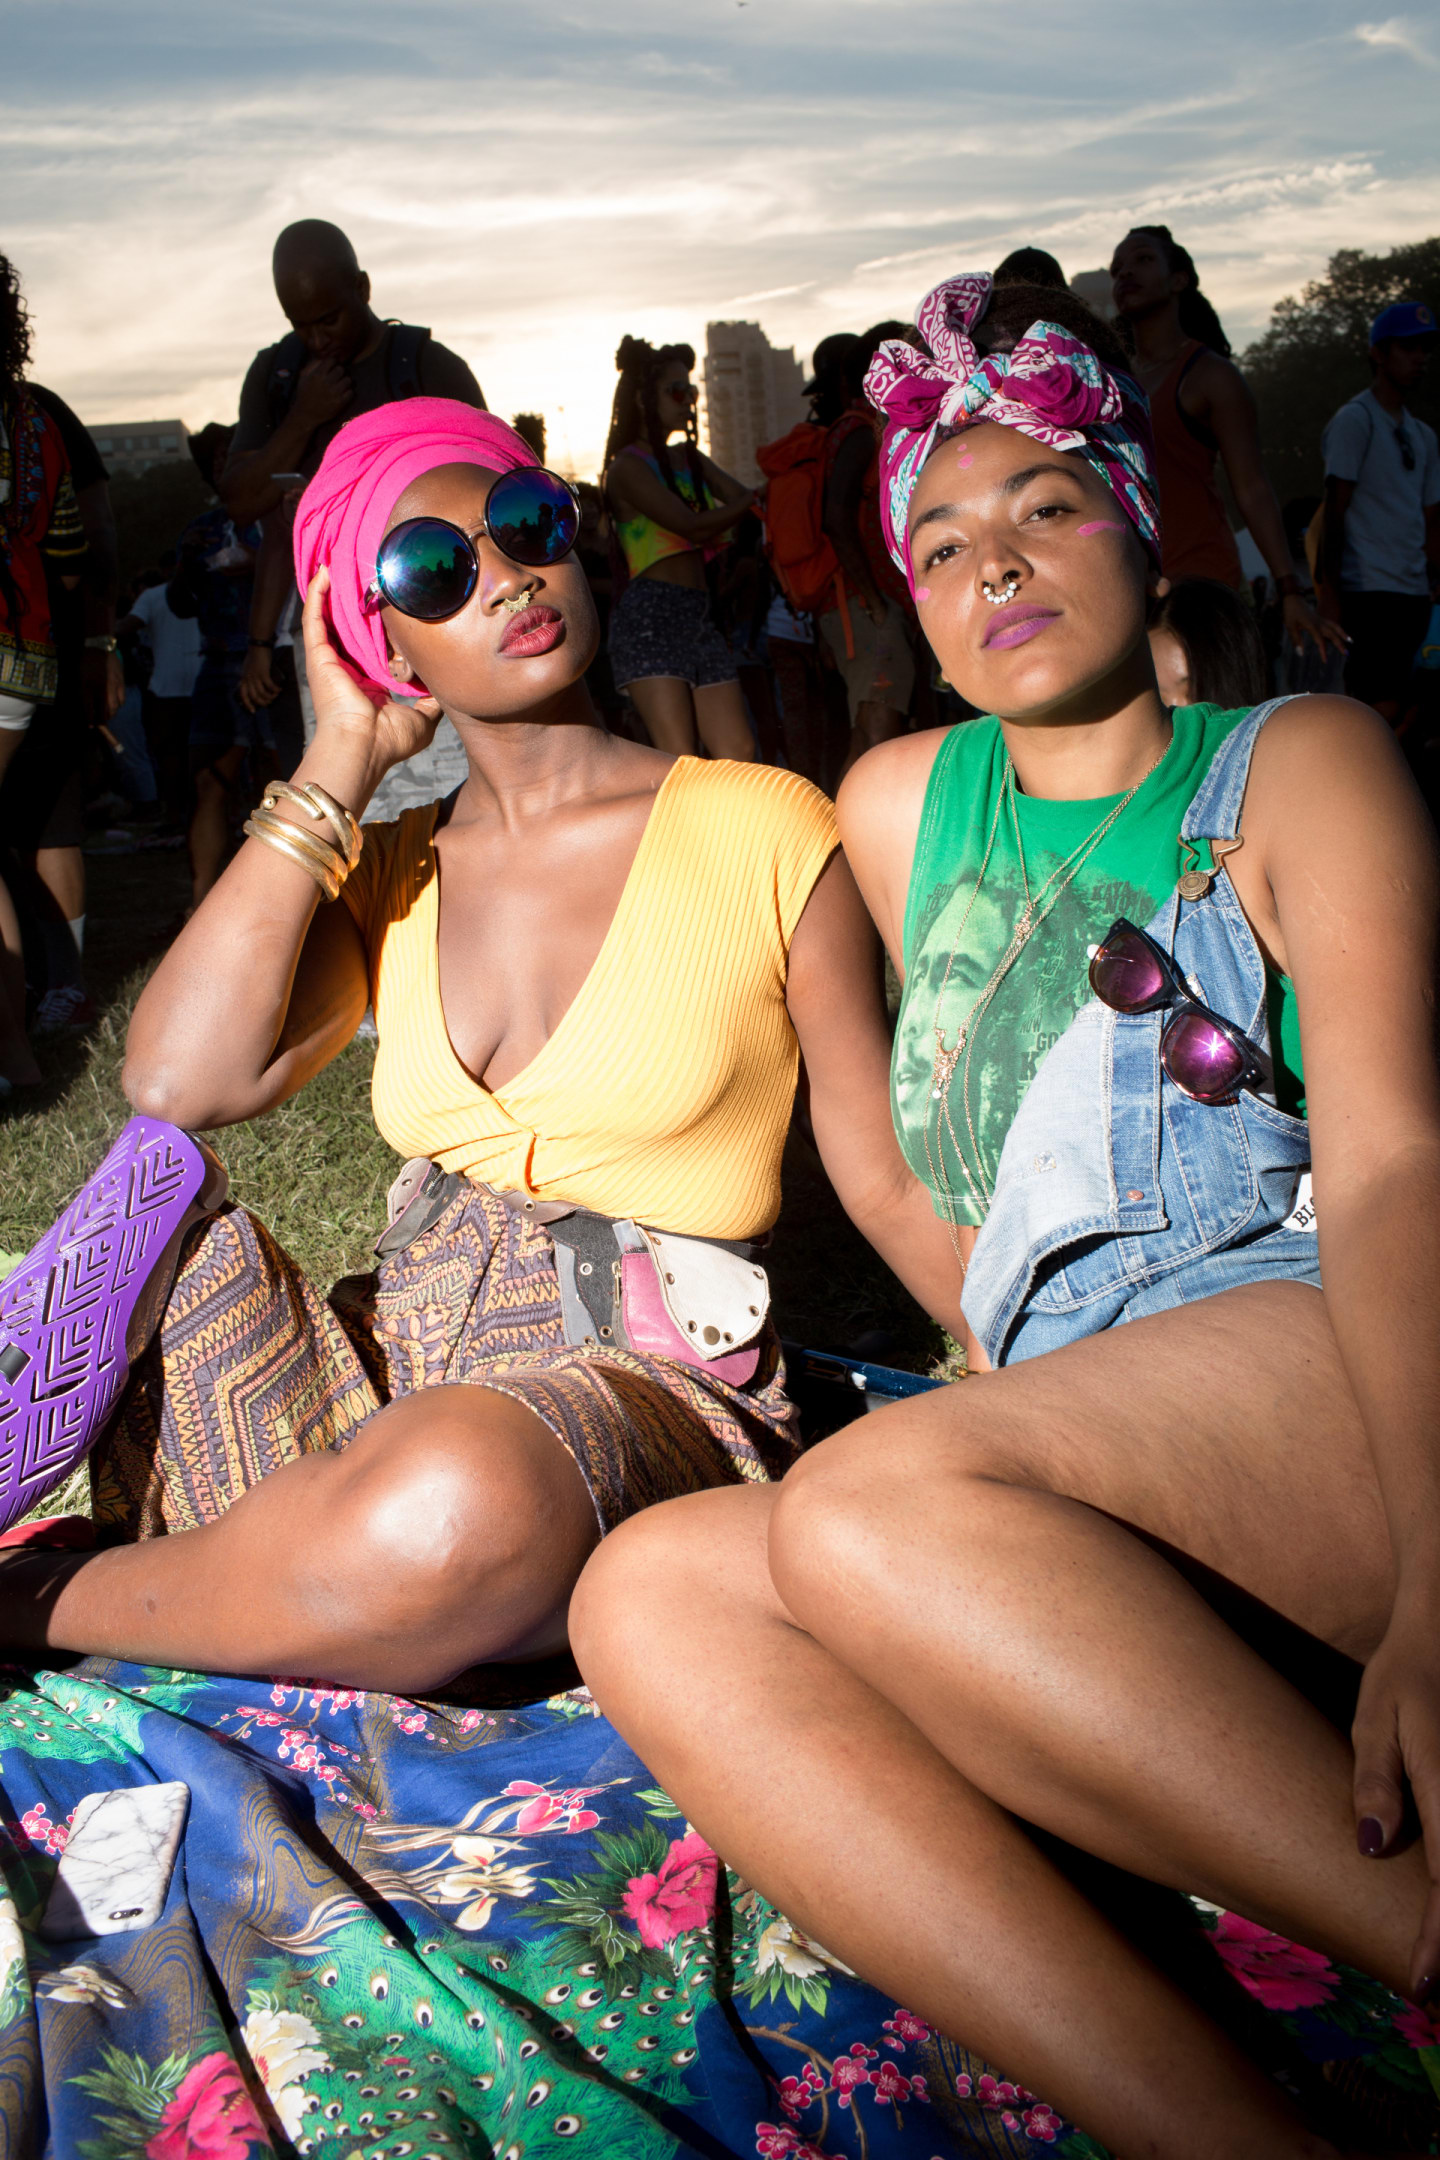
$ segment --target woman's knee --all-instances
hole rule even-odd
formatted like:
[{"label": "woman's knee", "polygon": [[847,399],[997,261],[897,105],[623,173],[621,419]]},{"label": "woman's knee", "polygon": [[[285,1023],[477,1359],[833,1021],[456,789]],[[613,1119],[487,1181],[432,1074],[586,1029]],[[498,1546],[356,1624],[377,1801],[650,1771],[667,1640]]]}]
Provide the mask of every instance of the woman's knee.
[{"label": "woman's knee", "polygon": [[699,1492],[657,1504],[630,1518],[604,1539],[588,1561],[573,1596],[570,1611],[570,1645],[588,1685],[607,1693],[631,1676],[639,1676],[696,1632],[711,1631],[744,1602],[746,1589],[774,1604],[765,1561],[765,1530],[777,1487],[759,1486]]},{"label": "woman's knee", "polygon": [[978,1487],[1007,1474],[986,1419],[963,1404],[963,1386],[955,1386],[861,1419],[803,1455],[781,1484],[770,1528],[768,1561],[777,1590],[789,1602],[826,1594],[839,1579],[852,1583],[873,1579],[880,1587],[906,1580],[898,1557],[918,1521],[959,1500],[968,1508],[978,1504]]},{"label": "woman's knee", "polygon": [[356,1576],[388,1624],[480,1628],[493,1618],[502,1634],[539,1624],[565,1599],[599,1533],[592,1504],[572,1457],[538,1417],[510,1399],[480,1388],[447,1387],[419,1391],[375,1416],[344,1459],[347,1473],[339,1511],[356,1556]]}]

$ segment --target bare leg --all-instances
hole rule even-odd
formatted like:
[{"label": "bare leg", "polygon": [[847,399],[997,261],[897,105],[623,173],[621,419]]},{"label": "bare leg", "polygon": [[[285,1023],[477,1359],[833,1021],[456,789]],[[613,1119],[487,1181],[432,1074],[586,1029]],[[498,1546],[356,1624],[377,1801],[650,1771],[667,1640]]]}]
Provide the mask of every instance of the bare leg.
[{"label": "bare leg", "polygon": [[77,846],[40,848],[36,853],[34,861],[36,875],[54,901],[65,923],[73,922],[86,912],[86,883],[83,851]]},{"label": "bare leg", "polygon": [[739,682],[733,681],[698,688],[693,694],[700,739],[713,758],[752,763],[756,758],[756,744]]},{"label": "bare leg", "polygon": [[626,689],[654,746],[677,756],[695,755],[697,747],[695,708],[690,684],[681,678],[653,677],[630,682]]},{"label": "bare leg", "polygon": [[877,744],[903,734],[907,726],[907,716],[889,705],[874,701],[860,703],[853,717],[849,744],[841,778],[866,751]]},{"label": "bare leg", "polygon": [[195,774],[195,798],[188,835],[188,843],[192,877],[192,913],[219,879],[224,866],[229,835],[227,813],[228,791],[238,777],[247,755],[244,745],[232,745]]},{"label": "bare leg", "polygon": [[[571,1608],[571,1636],[585,1676],[604,1709],[714,1847],[803,1927],[873,1982],[1023,2082],[1132,2160],[1293,2160],[1333,2150],[1303,2130],[1279,2094],[1169,1981],[1153,1970],[1059,1874],[1007,1814],[959,1774],[891,1702],[795,1625],[769,1579],[766,1536],[775,1493],[750,1490],[701,1494],[651,1508],[609,1537],[586,1569]],[[925,1594],[915,1602],[933,1624],[939,1615]]]},{"label": "bare leg", "polygon": [[343,1684],[411,1694],[439,1685],[474,1663],[544,1656],[564,1648],[569,1593],[600,1533],[587,1488],[571,1456],[538,1416],[510,1397],[475,1385],[423,1390],[376,1414],[346,1452],[306,1455],[250,1489],[214,1525],[89,1556],[23,1555],[0,1562],[5,1641],[25,1649],[57,1648],[220,1672],[290,1672]]}]

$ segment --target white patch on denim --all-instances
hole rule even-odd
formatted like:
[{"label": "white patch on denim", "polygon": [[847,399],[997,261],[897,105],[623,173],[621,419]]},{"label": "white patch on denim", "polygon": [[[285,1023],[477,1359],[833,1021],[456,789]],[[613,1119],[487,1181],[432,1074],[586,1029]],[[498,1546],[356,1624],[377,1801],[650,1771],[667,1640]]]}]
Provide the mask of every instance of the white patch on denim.
[{"label": "white patch on denim", "polygon": [[1300,1231],[1313,1231],[1316,1225],[1316,1212],[1312,1188],[1312,1173],[1306,1169],[1299,1177],[1294,1204],[1291,1211],[1280,1227],[1285,1230]]}]

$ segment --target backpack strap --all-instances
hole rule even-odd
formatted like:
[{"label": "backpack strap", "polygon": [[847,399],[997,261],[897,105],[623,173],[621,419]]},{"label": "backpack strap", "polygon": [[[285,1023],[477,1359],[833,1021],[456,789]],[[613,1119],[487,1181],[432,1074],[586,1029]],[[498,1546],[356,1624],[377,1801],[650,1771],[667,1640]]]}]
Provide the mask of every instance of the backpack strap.
[{"label": "backpack strap", "polygon": [[430,328],[394,322],[388,325],[387,382],[391,399],[397,401],[411,398],[421,393],[420,363],[422,353],[432,334]]},{"label": "backpack strap", "polygon": [[271,433],[283,422],[293,401],[298,383],[298,376],[308,357],[308,351],[300,334],[292,330],[273,348],[267,386],[269,428]]}]

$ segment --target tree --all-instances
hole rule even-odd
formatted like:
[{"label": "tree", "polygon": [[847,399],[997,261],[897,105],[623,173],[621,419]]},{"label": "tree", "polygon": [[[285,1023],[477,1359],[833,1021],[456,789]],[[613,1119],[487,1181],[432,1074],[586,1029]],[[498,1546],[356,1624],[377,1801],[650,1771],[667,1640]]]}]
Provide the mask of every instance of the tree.
[{"label": "tree", "polygon": [[157,464],[140,474],[117,474],[111,477],[110,492],[118,530],[121,584],[142,572],[155,567],[164,551],[175,547],[184,528],[214,497],[189,457]]},{"label": "tree", "polygon": [[[1266,333],[1241,356],[1241,365],[1257,398],[1266,462],[1282,503],[1295,496],[1319,494],[1324,481],[1320,442],[1325,425],[1341,404],[1368,386],[1368,325],[1384,306],[1401,299],[1427,302],[1440,320],[1440,239],[1440,235],[1377,256],[1349,248],[1331,257],[1325,277],[1308,284],[1299,298],[1281,298]],[[1413,410],[1433,426],[1440,426],[1440,383],[1432,372],[1412,401]]]}]

